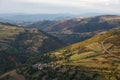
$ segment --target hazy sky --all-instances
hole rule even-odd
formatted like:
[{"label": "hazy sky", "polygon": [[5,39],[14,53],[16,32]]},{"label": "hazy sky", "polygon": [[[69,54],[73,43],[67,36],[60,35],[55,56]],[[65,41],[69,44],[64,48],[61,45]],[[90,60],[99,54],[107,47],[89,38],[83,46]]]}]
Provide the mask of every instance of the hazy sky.
[{"label": "hazy sky", "polygon": [[36,13],[34,14],[39,13],[72,13],[76,14],[83,13],[93,12],[100,13],[118,13],[119,15],[120,11],[120,0],[0,0],[0,13]]}]

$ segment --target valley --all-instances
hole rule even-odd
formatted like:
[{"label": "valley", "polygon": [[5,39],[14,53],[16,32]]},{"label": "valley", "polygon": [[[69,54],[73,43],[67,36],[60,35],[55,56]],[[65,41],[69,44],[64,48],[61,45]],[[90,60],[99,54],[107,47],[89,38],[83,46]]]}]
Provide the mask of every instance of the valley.
[{"label": "valley", "polygon": [[76,18],[64,20],[52,21],[47,20],[43,21],[38,21],[34,23],[32,23],[22,24],[25,26],[13,25],[14,24],[0,22],[0,80],[54,80],[119,80],[120,78],[120,44],[120,18],[119,16],[111,15],[106,15],[102,16],[98,16],[85,18]]},{"label": "valley", "polygon": [[0,0],[0,80],[120,80],[120,0]]}]

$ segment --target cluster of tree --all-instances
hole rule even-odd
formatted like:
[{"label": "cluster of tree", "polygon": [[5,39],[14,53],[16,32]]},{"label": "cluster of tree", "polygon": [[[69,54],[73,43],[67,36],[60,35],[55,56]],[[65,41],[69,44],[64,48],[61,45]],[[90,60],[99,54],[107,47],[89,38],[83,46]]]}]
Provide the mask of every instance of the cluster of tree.
[{"label": "cluster of tree", "polygon": [[17,73],[21,74],[25,76],[26,80],[55,80],[53,79],[62,80],[119,80],[120,78],[116,76],[117,75],[113,72],[115,71],[111,71],[111,73],[102,73],[102,72],[100,73],[92,71],[90,71],[86,68],[85,70],[85,67],[79,66],[78,66],[62,65],[58,67],[51,67],[45,68],[41,70],[40,70],[33,68],[32,67],[27,65],[28,66],[25,65],[24,67],[23,65],[21,69],[20,67],[17,71]]}]

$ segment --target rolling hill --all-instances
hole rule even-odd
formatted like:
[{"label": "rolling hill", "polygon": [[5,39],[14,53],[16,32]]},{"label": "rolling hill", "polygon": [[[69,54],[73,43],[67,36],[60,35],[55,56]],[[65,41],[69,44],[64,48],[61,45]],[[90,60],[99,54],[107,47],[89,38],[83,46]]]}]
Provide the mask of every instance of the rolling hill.
[{"label": "rolling hill", "polygon": [[[27,27],[31,26],[29,27],[35,27],[40,28],[45,31],[48,32],[53,32],[68,33],[79,33],[96,31],[107,30],[114,28],[119,27],[120,21],[120,16],[112,15],[105,15],[101,16],[89,17],[87,18],[79,17],[71,19],[60,21],[62,20],[55,22],[53,23],[55,24],[49,25],[48,26],[47,23],[48,24],[52,21],[47,21],[47,22],[45,21],[46,23],[47,24],[45,25],[41,24],[43,22],[44,22],[44,21],[37,22],[36,22],[32,24],[27,26]],[[42,25],[42,29],[41,27]]]},{"label": "rolling hill", "polygon": [[32,23],[27,25],[26,27],[33,28],[39,28],[44,31],[52,35],[57,37],[64,42],[68,44],[72,44],[77,42],[85,40],[95,35],[100,32],[109,30],[111,29],[120,27],[119,24],[120,26],[120,16],[110,15],[103,15],[103,16],[87,17],[89,18],[79,17],[71,19],[64,20],[54,21],[45,20]]}]

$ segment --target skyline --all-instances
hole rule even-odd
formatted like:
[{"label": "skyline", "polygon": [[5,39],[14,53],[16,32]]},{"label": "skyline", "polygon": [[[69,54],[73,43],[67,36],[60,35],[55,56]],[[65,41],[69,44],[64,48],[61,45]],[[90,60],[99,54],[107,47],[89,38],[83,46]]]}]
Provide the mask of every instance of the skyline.
[{"label": "skyline", "polygon": [[45,14],[43,13],[50,14],[63,13],[76,14],[93,13],[103,13],[116,14],[120,14],[120,0],[96,0],[98,1],[94,0],[0,0],[0,14],[9,13],[16,13],[33,14],[40,14],[38,13]]}]

